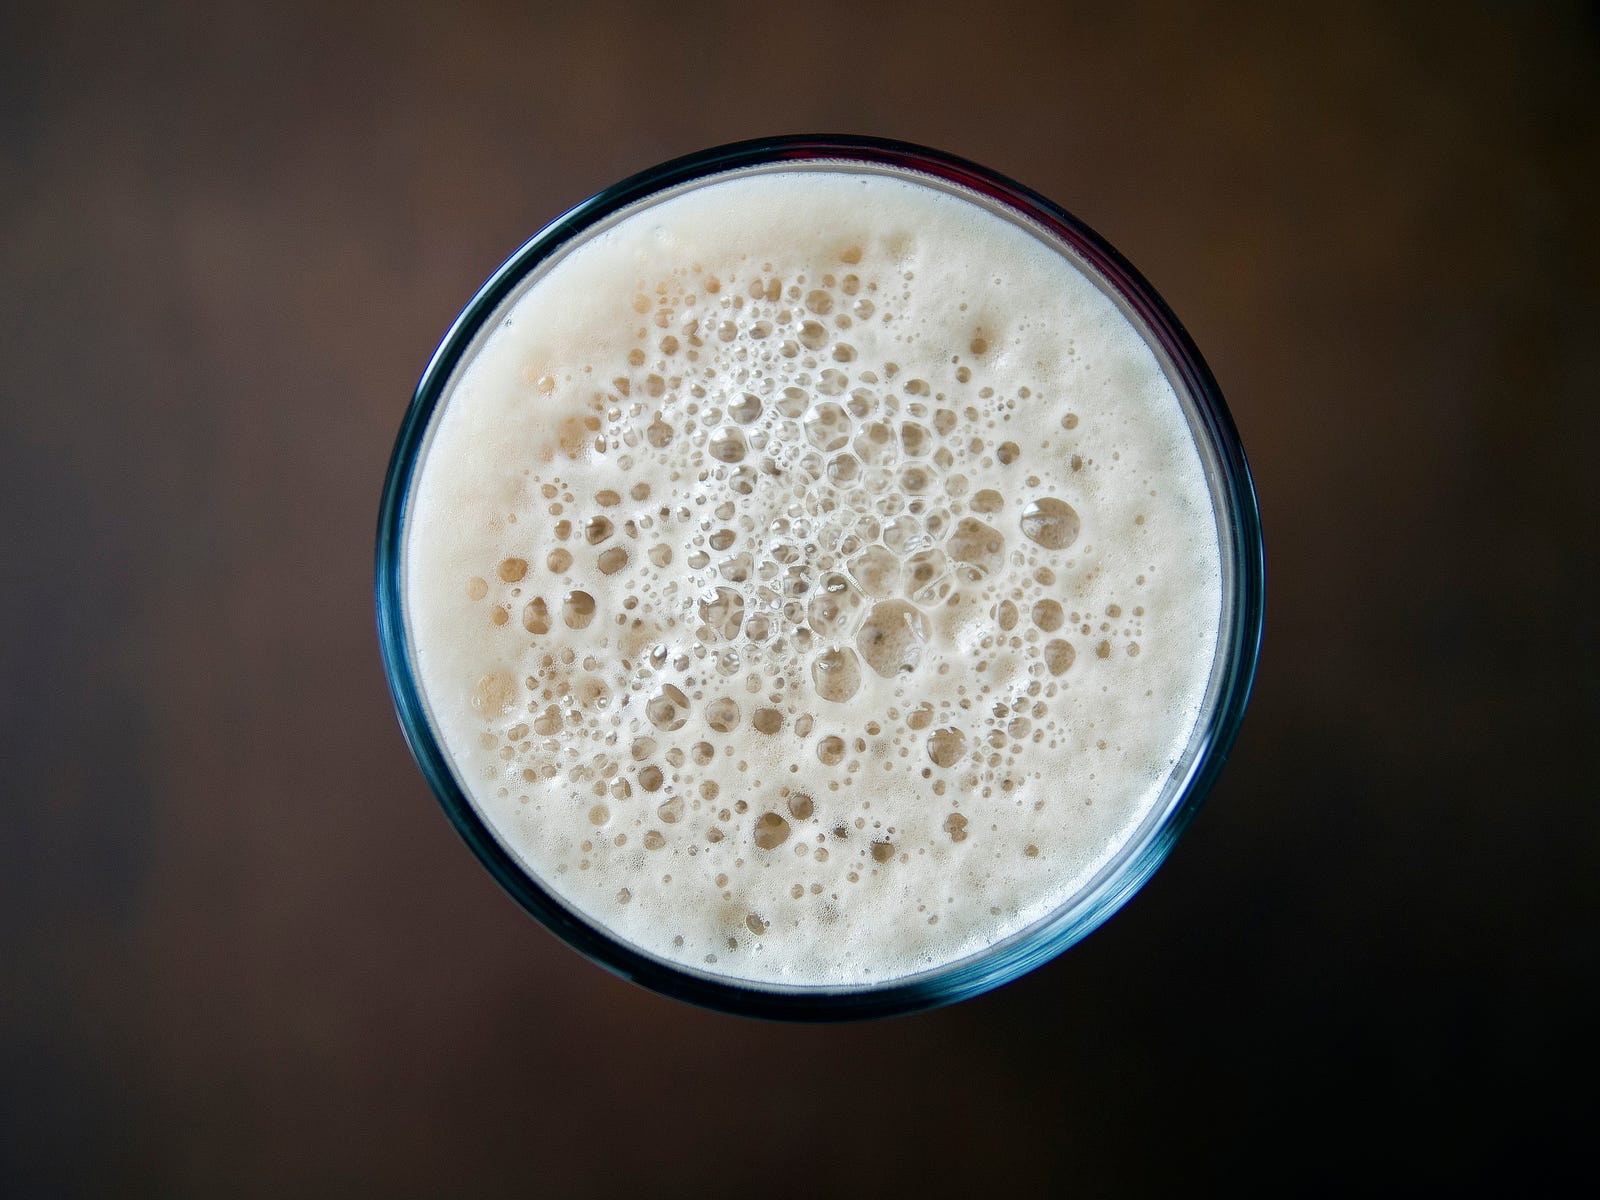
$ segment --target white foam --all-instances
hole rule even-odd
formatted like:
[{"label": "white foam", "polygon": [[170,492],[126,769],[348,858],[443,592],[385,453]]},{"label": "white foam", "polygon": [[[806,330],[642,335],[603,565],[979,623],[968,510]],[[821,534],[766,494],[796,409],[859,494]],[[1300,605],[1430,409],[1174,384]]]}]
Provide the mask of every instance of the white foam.
[{"label": "white foam", "polygon": [[465,791],[526,870],[587,918],[660,958],[743,981],[830,985],[883,981],[962,958],[1058,909],[1123,845],[1157,798],[1198,717],[1218,637],[1221,562],[1209,491],[1181,406],[1151,352],[1115,305],[1063,255],[974,202],[914,178],[842,168],[728,176],[652,204],[564,256],[518,298],[453,383],[421,465],[408,528],[403,580],[420,684]]}]

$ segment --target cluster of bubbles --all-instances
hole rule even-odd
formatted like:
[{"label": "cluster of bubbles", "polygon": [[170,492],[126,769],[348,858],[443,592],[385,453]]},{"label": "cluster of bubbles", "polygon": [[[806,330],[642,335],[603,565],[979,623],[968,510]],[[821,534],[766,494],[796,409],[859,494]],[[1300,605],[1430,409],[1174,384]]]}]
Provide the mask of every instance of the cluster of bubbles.
[{"label": "cluster of bubbles", "polygon": [[[589,870],[618,856],[645,866],[661,851],[716,855],[711,885],[737,909],[737,872],[791,854],[793,900],[824,896],[929,850],[872,815],[868,772],[912,774],[945,812],[934,825],[947,850],[975,836],[960,801],[1019,790],[1028,776],[1025,747],[1065,739],[1050,703],[1097,659],[1138,655],[1144,608],[1111,604],[1092,614],[1061,603],[1060,573],[1072,570],[1084,523],[1062,486],[1027,473],[1039,455],[1006,437],[1010,411],[1037,398],[1025,386],[1004,397],[978,379],[991,335],[979,327],[938,384],[859,351],[863,326],[894,327],[911,279],[863,270],[859,248],[843,247],[835,271],[783,280],[769,266],[721,279],[694,269],[637,290],[630,315],[636,331],[625,371],[530,376],[535,399],[582,388],[582,415],[566,418],[550,448],[529,469],[528,545],[465,583],[493,626],[532,647],[532,673],[496,672],[478,681],[471,700],[484,722],[483,744],[528,785],[561,781],[590,828],[563,869]],[[749,910],[723,950],[766,935],[775,914]],[[1051,455],[1077,473],[1094,462],[1057,446]],[[1064,413],[1055,434],[1071,447],[1079,419]]]}]

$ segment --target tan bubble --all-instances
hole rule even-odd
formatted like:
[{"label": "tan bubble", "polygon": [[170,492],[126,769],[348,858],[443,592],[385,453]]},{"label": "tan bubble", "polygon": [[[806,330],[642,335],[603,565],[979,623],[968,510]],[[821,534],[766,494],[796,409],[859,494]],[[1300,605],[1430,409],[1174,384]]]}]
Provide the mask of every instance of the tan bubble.
[{"label": "tan bubble", "polygon": [[913,730],[920,730],[928,727],[932,721],[934,712],[932,704],[926,702],[922,702],[909,712],[906,719],[908,727]]},{"label": "tan bubble", "polygon": [[1109,658],[1111,649],[1109,640],[1102,640],[1095,648],[1096,657],[1100,659],[1105,659]]},{"label": "tan bubble", "polygon": [[1043,651],[1043,656],[1046,667],[1052,675],[1060,675],[1071,667],[1075,659],[1075,650],[1069,642],[1056,638],[1046,644]]},{"label": "tan bubble", "polygon": [[488,584],[481,576],[473,576],[467,583],[466,593],[469,599],[473,601],[482,600],[488,593]]},{"label": "tan bubble", "polygon": [[1032,610],[1033,623],[1043,632],[1053,632],[1061,627],[1065,619],[1062,607],[1056,600],[1045,598],[1035,603]]},{"label": "tan bubble", "polygon": [[968,835],[966,831],[968,823],[967,818],[959,813],[951,813],[946,818],[943,824],[943,829],[950,837],[953,842],[965,841]]},{"label": "tan bubble", "polygon": [[832,647],[819,654],[812,663],[812,679],[818,696],[824,700],[836,703],[841,703],[853,697],[860,688],[861,674],[858,660],[854,651],[848,647]]},{"label": "tan bubble", "polygon": [[796,792],[788,798],[787,806],[792,816],[798,820],[807,820],[814,814],[814,802],[808,794]]},{"label": "tan bubble", "polygon": [[831,401],[823,401],[811,407],[803,419],[803,429],[809,442],[818,449],[826,453],[841,449],[849,442],[850,417],[842,406]]},{"label": "tan bubble", "polygon": [[1031,502],[1021,514],[1021,528],[1026,537],[1047,549],[1058,550],[1067,548],[1076,541],[1080,528],[1080,520],[1076,511],[1064,501],[1053,497],[1044,497]]},{"label": "tan bubble", "polygon": [[1016,443],[1008,441],[1002,443],[996,450],[996,457],[1002,465],[1010,465],[1020,456],[1020,449]]},{"label": "tan bubble", "polygon": [[717,732],[726,733],[733,731],[738,725],[740,718],[740,711],[737,703],[732,698],[723,697],[711,702],[706,708],[706,723]]},{"label": "tan bubble", "polygon": [[772,850],[786,841],[790,833],[790,826],[787,820],[778,814],[769,811],[758,817],[753,826],[753,839],[757,847],[764,850]]},{"label": "tan bubble", "polygon": [[601,515],[595,515],[589,519],[585,526],[585,537],[589,544],[596,545],[611,537],[614,531],[614,526],[610,519]]},{"label": "tan bubble", "polygon": [[587,628],[592,621],[596,610],[596,602],[590,594],[581,590],[574,590],[567,595],[563,603],[562,614],[563,622],[574,630]]},{"label": "tan bubble", "polygon": [[550,617],[546,603],[541,597],[534,597],[524,605],[521,615],[521,623],[527,632],[537,635],[548,633],[550,626]]},{"label": "tan bubble", "polygon": [[613,507],[620,503],[621,497],[616,491],[609,489],[602,489],[595,494],[595,500],[601,507]]},{"label": "tan bubble", "polygon": [[972,495],[971,506],[974,511],[987,514],[998,511],[1004,504],[1003,498],[999,492],[992,489],[983,489]]},{"label": "tan bubble", "polygon": [[685,809],[685,803],[681,797],[673,796],[659,805],[656,810],[658,819],[667,824],[678,823],[682,819]]},{"label": "tan bubble", "polygon": [[654,764],[648,764],[639,771],[638,778],[641,787],[644,791],[652,793],[658,791],[663,785],[665,777],[662,769]]},{"label": "tan bubble", "polygon": [[862,657],[875,673],[886,678],[914,670],[920,662],[930,634],[927,618],[917,609],[903,601],[889,600],[875,604],[857,634],[856,643]]},{"label": "tan bubble", "polygon": [[564,548],[557,547],[549,552],[546,557],[546,566],[552,573],[561,574],[569,569],[573,560],[572,554]]},{"label": "tan bubble", "polygon": [[515,703],[518,693],[518,684],[509,671],[498,671],[481,677],[474,687],[471,696],[471,708],[481,716],[491,719],[508,713]]},{"label": "tan bubble", "polygon": [[894,843],[887,841],[873,841],[870,846],[870,856],[875,863],[882,864],[887,863],[893,858],[896,848]]},{"label": "tan bubble", "polygon": [[752,393],[744,392],[739,398],[729,405],[728,412],[730,417],[739,424],[748,425],[756,421],[761,415],[763,407],[760,399]]},{"label": "tan bubble", "polygon": [[843,759],[847,751],[847,747],[844,739],[836,735],[828,735],[819,740],[817,748],[817,756],[824,765],[833,766],[839,764]]},{"label": "tan bubble", "polygon": [[653,851],[661,849],[665,844],[665,836],[658,830],[648,830],[643,838],[643,845],[647,851]]},{"label": "tan bubble", "polygon": [[670,564],[672,557],[671,547],[665,544],[655,544],[648,552],[648,556],[652,564],[657,567],[664,567]]},{"label": "tan bubble", "polygon": [[490,617],[492,624],[498,627],[506,624],[509,619],[509,609],[504,605],[497,605],[491,610]]},{"label": "tan bubble", "polygon": [[748,445],[742,431],[735,426],[728,426],[718,431],[712,438],[708,445],[708,450],[712,457],[723,463],[736,463],[743,460],[748,450]]},{"label": "tan bubble", "polygon": [[783,715],[778,709],[767,707],[760,707],[755,710],[751,719],[752,727],[764,734],[770,735],[775,734],[781,730],[783,723]]},{"label": "tan bubble", "polygon": [[976,568],[987,574],[995,574],[1004,564],[1005,538],[998,530],[970,516],[958,521],[946,547],[951,558]]},{"label": "tan bubble", "polygon": [[610,808],[603,804],[598,804],[591,807],[588,811],[588,819],[591,824],[597,826],[604,826],[610,819]]},{"label": "tan bubble", "polygon": [[861,602],[860,596],[850,581],[835,572],[823,577],[821,588],[807,606],[807,620],[812,630],[820,636],[828,637],[845,632],[852,622]]},{"label": "tan bubble", "polygon": [[685,724],[690,706],[687,696],[675,685],[667,684],[646,704],[646,714],[652,725],[665,732],[675,731]]},{"label": "tan bubble", "polygon": [[965,751],[966,737],[962,731],[953,727],[942,727],[930,735],[927,741],[927,751],[930,759],[939,767],[949,767],[959,761]]},{"label": "tan bubble", "polygon": [[905,562],[905,583],[907,594],[915,601],[922,604],[932,604],[943,598],[949,589],[946,578],[949,568],[949,563],[944,552],[936,548],[928,548],[912,554]]},{"label": "tan bubble", "polygon": [[1009,600],[1003,600],[997,607],[997,622],[1000,629],[1008,632],[1016,626],[1019,618],[1019,613],[1015,604]]},{"label": "tan bubble", "polygon": [[862,550],[848,562],[847,567],[851,575],[864,592],[873,597],[885,598],[893,594],[899,588],[900,560],[884,546],[872,545]]},{"label": "tan bubble", "polygon": [[723,639],[731,640],[737,637],[744,620],[745,606],[744,597],[734,589],[719,586],[704,595],[698,604],[701,621]]},{"label": "tan bubble", "polygon": [[932,433],[924,426],[912,420],[901,423],[900,432],[900,442],[903,452],[910,457],[922,457],[929,452],[933,444]]}]

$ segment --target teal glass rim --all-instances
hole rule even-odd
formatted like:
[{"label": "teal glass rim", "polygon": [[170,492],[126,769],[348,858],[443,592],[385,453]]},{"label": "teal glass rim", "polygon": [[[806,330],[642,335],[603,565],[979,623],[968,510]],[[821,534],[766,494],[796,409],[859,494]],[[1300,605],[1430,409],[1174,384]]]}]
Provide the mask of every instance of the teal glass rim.
[{"label": "teal glass rim", "polygon": [[[427,365],[404,418],[388,468],[378,520],[375,591],[380,650],[396,713],[409,748],[452,824],[497,882],[529,913],[580,953],[623,978],[688,1003],[748,1017],[818,1022],[880,1017],[928,1009],[981,994],[1038,967],[1080,940],[1112,916],[1155,871],[1196,813],[1235,741],[1255,674],[1263,620],[1264,558],[1257,499],[1237,431],[1210,371],[1184,328],[1158,294],[1120,254],[1079,220],[1039,194],[974,163],[924,147],[889,140],[843,135],[809,135],[747,141],[683,156],[623,180],[578,205],[538,232],[489,277],[455,321]],[[411,640],[403,603],[403,561],[409,502],[436,414],[479,337],[515,298],[527,277],[596,227],[665,192],[734,172],[756,169],[849,169],[853,167],[902,173],[966,192],[1041,233],[1092,274],[1144,332],[1186,410],[1213,497],[1222,563],[1222,615],[1205,708],[1158,801],[1126,844],[1071,901],[1045,919],[961,960],[915,975],[864,985],[816,987],[745,983],[696,971],[646,954],[575,912],[522,866],[470,802],[436,733],[414,671]]]}]

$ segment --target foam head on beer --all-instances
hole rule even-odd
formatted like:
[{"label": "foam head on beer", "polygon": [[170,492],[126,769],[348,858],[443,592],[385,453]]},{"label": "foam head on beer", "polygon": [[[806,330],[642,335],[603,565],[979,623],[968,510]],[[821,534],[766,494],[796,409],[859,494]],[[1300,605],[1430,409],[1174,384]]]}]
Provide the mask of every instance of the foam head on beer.
[{"label": "foam head on beer", "polygon": [[403,593],[418,685],[463,793],[521,868],[580,917],[647,955],[699,974],[752,984],[846,988],[901,979],[969,958],[1068,905],[1145,821],[1193,736],[1217,652],[1222,589],[1217,516],[1188,419],[1158,358],[1116,301],[1057,242],[960,189],[904,172],[840,163],[731,173],[655,197],[563,249],[506,306],[454,373],[419,465],[404,540]]}]

